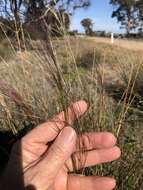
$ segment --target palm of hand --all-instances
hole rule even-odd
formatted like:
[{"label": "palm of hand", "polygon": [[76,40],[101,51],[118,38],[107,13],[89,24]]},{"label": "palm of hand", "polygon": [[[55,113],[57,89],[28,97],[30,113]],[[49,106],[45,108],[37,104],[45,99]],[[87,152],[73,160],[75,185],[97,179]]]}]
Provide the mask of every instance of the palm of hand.
[{"label": "palm of hand", "polygon": [[[85,189],[94,190],[110,190],[114,188],[115,184],[115,180],[110,178],[93,176],[91,177],[80,176],[67,173],[74,170],[73,168],[71,156],[74,152],[74,158],[78,167],[81,160],[79,160],[80,150],[76,150],[76,142],[77,138],[74,130],[66,125],[65,124],[64,113],[62,112],[51,120],[43,124],[36,128],[27,135],[19,142],[15,145],[13,149],[11,158],[9,162],[8,168],[6,173],[9,173],[10,176],[12,172],[10,168],[14,166],[11,166],[16,163],[17,167],[15,170],[18,174],[20,173],[23,179],[23,185],[26,189],[31,190],[87,190]],[[79,140],[83,141],[85,151],[85,155],[82,156],[86,158],[84,165],[86,167],[91,166],[102,163],[111,161],[116,159],[120,156],[120,152],[119,148],[115,146],[116,140],[112,134],[108,133],[89,133],[81,136]],[[68,110],[69,122],[68,120],[69,125],[86,111],[87,107],[86,102],[80,101],[71,106]],[[17,164],[21,159],[21,167]]]}]

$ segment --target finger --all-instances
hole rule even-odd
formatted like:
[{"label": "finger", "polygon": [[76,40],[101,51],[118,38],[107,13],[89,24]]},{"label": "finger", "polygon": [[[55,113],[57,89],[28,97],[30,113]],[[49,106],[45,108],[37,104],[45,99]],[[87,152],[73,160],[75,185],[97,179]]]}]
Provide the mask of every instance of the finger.
[{"label": "finger", "polygon": [[106,132],[102,132],[100,133],[88,133],[81,135],[78,139],[77,147],[75,147],[75,151],[80,151],[81,149],[84,150],[91,150],[95,149],[108,148],[113,147],[116,143],[117,140],[115,136],[111,133]]},{"label": "finger", "polygon": [[[95,149],[108,148],[113,147],[116,143],[116,139],[113,134],[106,132],[104,133],[88,133],[84,134],[81,136],[79,136],[78,141],[75,146],[74,151],[75,152],[82,150],[86,151]],[[47,146],[40,146],[40,149],[38,145],[37,147],[37,142],[36,144],[34,143],[30,144],[30,147],[28,142],[28,146],[27,144],[27,140],[26,143],[24,141],[23,145],[23,149],[24,147],[27,151],[28,149],[30,153],[32,152],[35,159],[41,155],[47,150]],[[85,161],[85,158],[84,159]]]},{"label": "finger", "polygon": [[[120,149],[116,146],[114,146],[114,147],[106,149],[102,149],[96,150],[88,151],[84,153],[80,152],[76,153],[73,155],[73,159],[69,159],[66,163],[67,168],[71,171],[73,171],[73,169],[80,169],[86,167],[93,166],[99,164],[110,162],[115,160],[119,158],[121,154],[121,153]],[[74,159],[74,164],[73,162]]]},{"label": "finger", "polygon": [[116,184],[115,180],[111,178],[105,177],[96,177],[94,176],[90,177],[78,176],[70,175],[68,179],[68,187],[67,189],[71,190],[75,189],[73,190],[88,190],[86,189],[91,190],[113,190],[111,189],[115,188]]},{"label": "finger", "polygon": [[47,154],[43,159],[37,166],[37,168],[41,168],[39,170],[43,173],[44,170],[44,176],[49,176],[53,178],[56,177],[57,174],[64,165],[66,161],[67,160],[68,160],[73,152],[74,147],[76,142],[76,134],[74,130],[70,127],[65,127],[58,136],[55,141],[49,149]]},{"label": "finger", "polygon": [[39,143],[46,144],[49,142],[54,140],[55,138],[64,127],[67,126],[71,125],[73,122],[85,113],[87,109],[87,105],[85,101],[80,101],[71,105],[67,110],[67,118],[65,118],[65,113],[64,111],[59,114],[45,123],[32,130],[29,134],[24,137],[24,140],[31,143]]}]

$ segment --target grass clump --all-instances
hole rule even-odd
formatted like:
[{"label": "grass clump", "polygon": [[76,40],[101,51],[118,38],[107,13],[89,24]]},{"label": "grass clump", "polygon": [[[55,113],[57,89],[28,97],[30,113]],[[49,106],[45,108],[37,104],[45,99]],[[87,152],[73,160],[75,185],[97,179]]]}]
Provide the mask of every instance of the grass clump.
[{"label": "grass clump", "polygon": [[8,41],[6,40],[2,40],[0,43],[0,60],[2,60],[2,59],[7,61],[8,60],[12,57],[13,53],[13,51]]},{"label": "grass clump", "polygon": [[93,65],[97,65],[101,63],[102,61],[103,56],[101,52],[100,51],[95,49],[96,50],[91,50],[93,51],[89,50],[89,51],[84,53],[85,54],[82,54],[78,57],[77,57],[76,61],[79,67],[83,67],[85,69],[89,69],[93,68]]}]

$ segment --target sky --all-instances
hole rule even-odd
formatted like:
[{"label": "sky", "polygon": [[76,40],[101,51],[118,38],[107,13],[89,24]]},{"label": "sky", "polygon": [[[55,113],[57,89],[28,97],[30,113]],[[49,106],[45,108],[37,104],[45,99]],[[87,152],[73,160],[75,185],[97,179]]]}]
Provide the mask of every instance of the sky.
[{"label": "sky", "polygon": [[77,28],[79,32],[84,32],[84,30],[80,23],[80,21],[84,18],[90,18],[93,20],[94,26],[94,30],[105,30],[108,32],[120,33],[124,31],[120,29],[120,24],[118,23],[117,22],[116,18],[111,18],[112,13],[113,9],[112,5],[109,4],[109,0],[91,0],[91,5],[87,10],[81,9],[77,10],[74,14],[72,18],[71,25],[71,30],[76,30]]}]

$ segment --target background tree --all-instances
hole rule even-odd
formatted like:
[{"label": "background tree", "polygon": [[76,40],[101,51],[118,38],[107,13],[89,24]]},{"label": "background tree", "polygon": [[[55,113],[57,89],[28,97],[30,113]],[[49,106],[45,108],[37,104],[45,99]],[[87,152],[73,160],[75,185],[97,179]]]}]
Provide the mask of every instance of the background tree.
[{"label": "background tree", "polygon": [[21,25],[19,23],[25,24],[26,23],[30,25],[32,22],[32,25],[39,26],[39,23],[42,27],[43,25],[43,20],[45,20],[45,22],[52,32],[50,33],[55,33],[59,34],[60,31],[61,33],[61,29],[66,28],[64,29],[68,30],[70,23],[70,16],[76,9],[81,8],[85,8],[89,6],[90,4],[90,0],[8,0],[0,0],[0,7],[1,15],[7,19],[12,20],[14,19],[19,26]]},{"label": "background tree", "polygon": [[57,9],[61,9],[61,8],[65,10],[66,10],[71,13],[75,10],[79,8],[86,8],[90,6],[90,0],[51,0],[50,3],[50,5],[54,7],[55,6],[59,8]]},{"label": "background tree", "polygon": [[37,19],[43,15],[46,17],[47,17],[47,14],[51,11],[55,13],[60,12],[60,15],[64,13],[66,13],[66,17],[68,13],[69,15],[73,14],[73,11],[79,8],[87,8],[90,4],[90,0],[49,0],[24,0],[26,1],[22,0],[24,1],[24,6],[26,10],[25,9],[26,20],[32,20]]},{"label": "background tree", "polygon": [[140,35],[143,35],[143,1],[142,0],[138,0],[137,2],[136,0],[136,7],[138,10],[138,14],[139,26],[138,30]]},{"label": "background tree", "polygon": [[115,17],[116,17],[118,22],[122,23],[121,24],[121,27],[126,29],[127,34],[129,35],[132,30],[137,28],[139,24],[138,15],[138,9],[136,5],[138,1],[134,0],[110,0],[110,4],[112,4],[114,8],[114,10],[112,14],[113,19]]},{"label": "background tree", "polygon": [[23,1],[21,0],[0,0],[0,8],[1,18],[0,22],[1,22],[8,36],[12,36],[16,35],[17,39],[21,37],[22,33],[21,28],[21,17],[20,12],[22,5]]},{"label": "background tree", "polygon": [[92,19],[88,18],[86,18],[81,21],[81,25],[84,27],[86,35],[90,35],[90,37],[93,33],[93,23]]},{"label": "background tree", "polygon": [[70,17],[69,13],[65,12],[67,11],[61,8],[57,9],[56,9],[50,5],[48,3],[48,7],[47,9],[47,4],[42,1],[37,0],[37,2],[35,1],[30,1],[28,2],[30,3],[25,5],[26,9],[25,18],[25,22],[31,26],[31,25],[37,28],[37,29],[41,29],[40,28],[41,23],[43,26],[43,21],[42,23],[43,19],[48,26],[48,27],[52,36],[54,35],[58,36],[63,34],[62,33],[65,31],[68,31],[70,24]]},{"label": "background tree", "polygon": [[20,20],[20,14],[21,10],[20,12],[22,6],[23,0],[8,0],[10,1],[6,0],[0,0],[0,11],[2,16],[6,18],[12,19],[15,18],[16,22],[19,22]]}]

